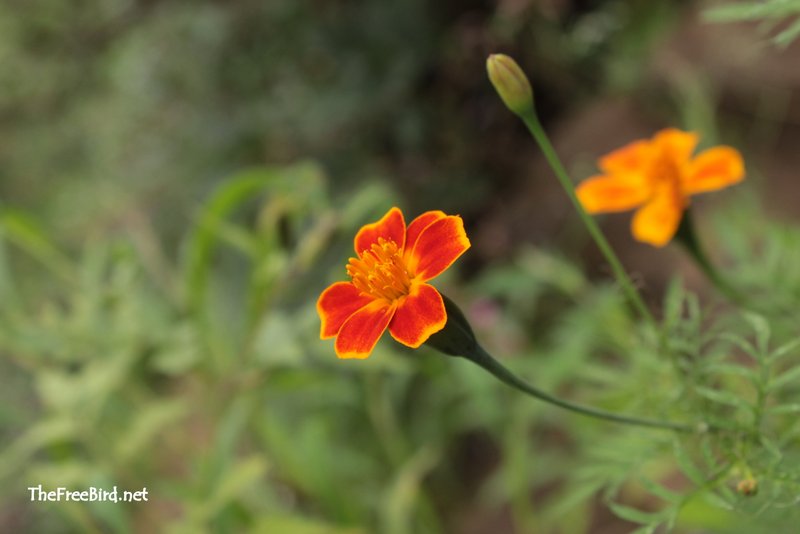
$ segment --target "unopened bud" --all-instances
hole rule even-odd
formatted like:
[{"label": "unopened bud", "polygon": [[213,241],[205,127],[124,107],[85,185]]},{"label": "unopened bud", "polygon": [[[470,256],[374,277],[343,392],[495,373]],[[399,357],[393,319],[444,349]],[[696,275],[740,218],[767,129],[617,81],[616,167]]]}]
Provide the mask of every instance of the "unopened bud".
[{"label": "unopened bud", "polygon": [[532,89],[528,79],[515,60],[505,54],[491,54],[487,60],[487,70],[489,78],[505,105],[513,112],[519,116],[533,110],[533,98]]},{"label": "unopened bud", "polygon": [[739,481],[736,488],[738,493],[745,496],[752,496],[757,494],[758,490],[758,482],[753,478],[749,477]]}]

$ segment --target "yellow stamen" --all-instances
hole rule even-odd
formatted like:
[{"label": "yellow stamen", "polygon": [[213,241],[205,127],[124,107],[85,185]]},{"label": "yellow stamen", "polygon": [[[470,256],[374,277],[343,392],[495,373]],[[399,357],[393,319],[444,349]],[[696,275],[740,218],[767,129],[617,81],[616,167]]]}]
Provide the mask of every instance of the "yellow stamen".
[{"label": "yellow stamen", "polygon": [[364,251],[361,258],[351,258],[347,267],[347,272],[356,288],[365,293],[377,298],[393,301],[408,295],[411,284],[411,278],[403,261],[399,248],[395,242],[379,238],[377,243],[373,244],[369,250]]}]

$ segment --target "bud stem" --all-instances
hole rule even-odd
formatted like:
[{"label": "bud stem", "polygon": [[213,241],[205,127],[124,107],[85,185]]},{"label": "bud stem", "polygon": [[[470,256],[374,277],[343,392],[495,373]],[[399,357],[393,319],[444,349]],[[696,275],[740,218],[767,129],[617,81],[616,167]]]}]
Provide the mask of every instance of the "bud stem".
[{"label": "bud stem", "polygon": [[631,303],[656,332],[660,332],[658,325],[618,258],[594,219],[587,213],[578,199],[574,191],[574,186],[542,126],[535,112],[532,110],[520,116],[539,146],[548,162],[587,229],[611,268],[614,275]]}]

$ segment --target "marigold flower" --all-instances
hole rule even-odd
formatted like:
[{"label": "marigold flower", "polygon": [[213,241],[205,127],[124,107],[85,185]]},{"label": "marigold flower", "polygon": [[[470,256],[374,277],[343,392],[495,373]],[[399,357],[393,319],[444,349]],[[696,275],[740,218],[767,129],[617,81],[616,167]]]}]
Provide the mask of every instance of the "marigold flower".
[{"label": "marigold flower", "polygon": [[377,222],[363,226],[355,237],[353,244],[358,257],[350,259],[346,269],[351,282],[336,282],[323,291],[317,302],[317,310],[321,320],[320,339],[336,337],[335,350],[339,358],[367,358],[387,327],[394,340],[416,349],[446,325],[447,317],[442,297],[434,287],[425,283],[445,271],[470,245],[460,216],[449,216],[440,211],[430,211],[422,214],[406,226],[402,212],[394,206]]},{"label": "marigold flower", "polygon": [[741,181],[744,177],[744,163],[737,149],[725,146],[713,147],[691,157],[698,141],[698,134],[674,129],[665,129],[656,133],[652,139],[635,141],[601,158],[598,163],[604,174],[588,178],[576,188],[576,195],[588,213],[617,212],[638,208],[632,222],[632,234],[638,240],[659,247],[668,243],[676,232],[684,210],[689,206],[689,196],[723,188]]}]

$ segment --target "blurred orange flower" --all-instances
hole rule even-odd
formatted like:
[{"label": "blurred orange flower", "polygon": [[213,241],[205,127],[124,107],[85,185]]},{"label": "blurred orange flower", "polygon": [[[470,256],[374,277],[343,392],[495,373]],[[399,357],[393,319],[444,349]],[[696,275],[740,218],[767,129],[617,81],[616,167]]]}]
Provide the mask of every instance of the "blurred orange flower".
[{"label": "blurred orange flower", "polygon": [[442,273],[470,246],[460,216],[449,216],[440,211],[429,211],[416,218],[406,227],[402,212],[394,206],[381,220],[361,227],[354,240],[354,247],[358,257],[350,259],[346,270],[352,281],[334,283],[323,291],[317,302],[317,310],[321,320],[321,339],[336,337],[335,350],[338,358],[367,358],[380,338],[387,327],[394,340],[416,349],[446,325],[447,317],[442,297],[435,288],[426,282]]},{"label": "blurred orange flower", "polygon": [[598,163],[604,174],[588,178],[576,188],[578,198],[588,213],[625,211],[638,208],[632,222],[632,234],[638,240],[659,247],[668,243],[676,232],[683,212],[688,207],[690,195],[721,189],[744,179],[744,165],[740,153],[733,148],[725,146],[712,147],[692,158],[698,139],[697,134],[673,129],[665,129],[656,133],[652,139],[635,141],[601,158]]}]

